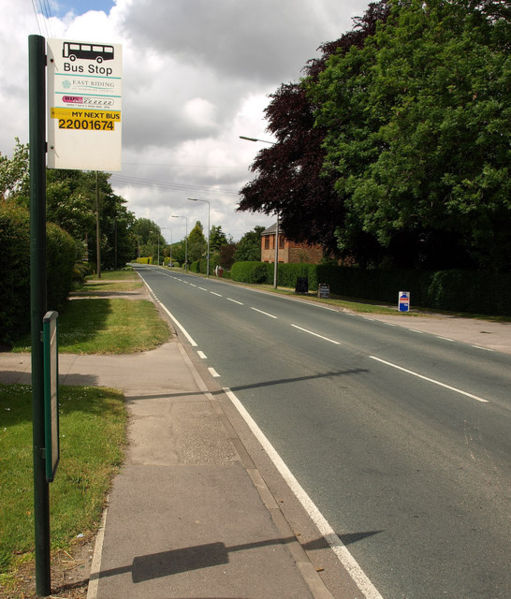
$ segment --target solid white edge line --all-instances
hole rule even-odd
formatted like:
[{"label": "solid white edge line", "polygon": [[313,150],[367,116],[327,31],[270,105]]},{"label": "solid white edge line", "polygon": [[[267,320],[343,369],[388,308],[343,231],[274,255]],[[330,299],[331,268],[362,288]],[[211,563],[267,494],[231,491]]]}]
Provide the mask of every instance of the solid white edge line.
[{"label": "solid white edge line", "polygon": [[437,385],[460,394],[476,400],[482,403],[489,403],[489,401],[460,389],[430,378],[415,372],[392,363],[382,359],[375,356],[369,356],[369,358],[401,371]]},{"label": "solid white edge line", "polygon": [[265,315],[274,319],[277,319],[277,316],[271,314],[263,311],[254,307],[250,307],[250,309],[251,309],[264,315]]},{"label": "solid white edge line", "polygon": [[334,530],[299,483],[280,456],[237,397],[228,387],[223,387],[224,391],[231,401],[266,452],[281,475],[310,517],[343,566],[348,572],[366,599],[383,599],[380,594],[355,560]]},{"label": "solid white edge line", "polygon": [[198,345],[181,324],[170,312],[158,299],[158,302],[172,320],[185,336],[189,342],[192,347],[197,347],[197,344]]},{"label": "solid white edge line", "polygon": [[340,342],[331,339],[314,332],[294,324],[291,324],[291,326],[297,329],[317,337],[337,345],[340,345]]},{"label": "solid white edge line", "polygon": [[494,349],[480,346],[478,345],[472,345],[472,347],[486,351],[492,352],[496,351]]}]

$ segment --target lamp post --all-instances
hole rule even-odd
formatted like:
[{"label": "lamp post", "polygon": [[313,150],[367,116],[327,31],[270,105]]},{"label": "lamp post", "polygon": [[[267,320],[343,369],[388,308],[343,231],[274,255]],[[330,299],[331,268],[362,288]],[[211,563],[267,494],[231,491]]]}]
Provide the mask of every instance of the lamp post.
[{"label": "lamp post", "polygon": [[186,198],[190,201],[199,202],[203,202],[208,204],[208,226],[207,247],[207,277],[209,277],[210,267],[210,201],[208,200],[193,198]]},{"label": "lamp post", "polygon": [[188,227],[188,217],[185,215],[171,215],[171,218],[184,218],[185,220],[185,271],[187,271],[188,267],[188,256],[187,247]]},{"label": "lamp post", "polygon": [[257,138],[249,137],[240,135],[239,138],[245,140],[255,142],[259,142],[266,143],[272,145],[274,145],[274,142]]},{"label": "lamp post", "polygon": [[[278,268],[278,255],[279,233],[279,223],[280,215],[278,209],[276,212],[277,219],[276,223],[275,240],[274,270],[274,276],[273,287],[277,290]],[[276,142],[245,136],[240,135],[239,138],[245,140],[253,142],[257,142],[266,143],[272,145]]]}]

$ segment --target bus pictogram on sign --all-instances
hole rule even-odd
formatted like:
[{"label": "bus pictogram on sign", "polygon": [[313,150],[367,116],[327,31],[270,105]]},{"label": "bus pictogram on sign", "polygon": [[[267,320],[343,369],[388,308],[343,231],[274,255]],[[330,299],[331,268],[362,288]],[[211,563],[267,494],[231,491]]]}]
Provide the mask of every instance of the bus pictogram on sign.
[{"label": "bus pictogram on sign", "polygon": [[106,60],[114,60],[114,47],[110,45],[70,42],[64,42],[62,56],[73,62],[77,59],[83,59],[94,60],[98,63],[101,63]]}]

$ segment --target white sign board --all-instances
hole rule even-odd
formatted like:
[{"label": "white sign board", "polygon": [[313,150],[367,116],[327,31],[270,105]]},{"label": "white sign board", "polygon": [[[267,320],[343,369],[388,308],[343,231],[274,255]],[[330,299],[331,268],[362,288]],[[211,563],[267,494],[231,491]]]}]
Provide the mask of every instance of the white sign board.
[{"label": "white sign board", "polygon": [[47,39],[48,138],[47,167],[53,168],[107,171],[121,170],[121,154],[122,52],[122,46],[118,44],[106,44],[55,39]]}]

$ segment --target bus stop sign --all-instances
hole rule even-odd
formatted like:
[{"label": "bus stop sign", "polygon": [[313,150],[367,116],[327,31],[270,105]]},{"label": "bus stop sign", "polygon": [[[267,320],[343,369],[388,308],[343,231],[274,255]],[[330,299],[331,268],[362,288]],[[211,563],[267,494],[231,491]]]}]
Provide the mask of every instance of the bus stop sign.
[{"label": "bus stop sign", "polygon": [[70,41],[58,39],[47,39],[48,81],[47,85],[48,129],[48,168],[106,171],[121,171],[121,120],[122,86],[122,46],[118,44]]}]

